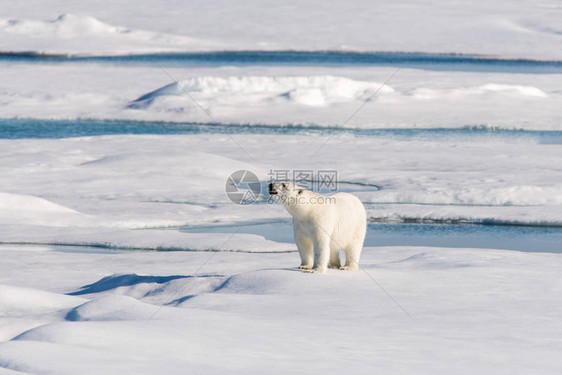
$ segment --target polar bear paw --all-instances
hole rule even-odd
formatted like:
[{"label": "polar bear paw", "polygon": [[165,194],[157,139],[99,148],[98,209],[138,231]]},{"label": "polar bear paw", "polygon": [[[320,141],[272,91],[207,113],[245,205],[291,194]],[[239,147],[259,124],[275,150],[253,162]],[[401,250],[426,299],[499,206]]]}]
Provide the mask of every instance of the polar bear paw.
[{"label": "polar bear paw", "polygon": [[357,271],[360,269],[356,266],[343,266],[339,268],[340,270],[353,271]]},{"label": "polar bear paw", "polygon": [[326,268],[325,268],[315,267],[317,268],[305,269],[304,272],[311,273],[326,273]]},{"label": "polar bear paw", "polygon": [[312,267],[312,265],[302,265],[298,268],[300,269],[305,270],[310,270]]}]

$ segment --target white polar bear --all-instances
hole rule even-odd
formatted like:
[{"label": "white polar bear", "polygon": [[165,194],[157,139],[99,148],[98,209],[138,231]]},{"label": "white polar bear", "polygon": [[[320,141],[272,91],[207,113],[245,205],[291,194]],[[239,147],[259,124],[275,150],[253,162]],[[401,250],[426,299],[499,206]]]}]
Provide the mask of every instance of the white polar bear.
[{"label": "white polar bear", "polygon": [[[328,196],[310,191],[290,183],[270,183],[269,188],[269,194],[277,201],[283,205],[293,218],[293,222],[295,241],[301,257],[301,268],[310,272],[325,272],[327,268],[335,268],[347,270],[357,270],[359,258],[361,253],[366,232],[366,212],[364,206],[356,196],[346,193],[339,193]],[[341,268],[339,256],[339,250],[344,250],[346,254],[346,264]]]}]

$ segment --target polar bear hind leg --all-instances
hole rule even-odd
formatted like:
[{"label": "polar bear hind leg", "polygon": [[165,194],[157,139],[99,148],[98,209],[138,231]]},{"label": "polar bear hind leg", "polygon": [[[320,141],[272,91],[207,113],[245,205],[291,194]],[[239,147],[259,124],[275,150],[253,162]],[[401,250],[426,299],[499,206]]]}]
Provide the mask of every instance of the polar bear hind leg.
[{"label": "polar bear hind leg", "polygon": [[346,256],[346,261],[344,266],[339,268],[342,270],[352,270],[354,271],[359,269],[358,262],[361,254],[362,248],[362,243],[348,246],[345,250]]}]

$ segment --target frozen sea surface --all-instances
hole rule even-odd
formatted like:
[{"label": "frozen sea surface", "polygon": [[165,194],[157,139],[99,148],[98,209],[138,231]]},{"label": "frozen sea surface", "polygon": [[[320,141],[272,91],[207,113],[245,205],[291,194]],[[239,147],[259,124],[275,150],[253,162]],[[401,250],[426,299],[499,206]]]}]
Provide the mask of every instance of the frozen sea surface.
[{"label": "frozen sea surface", "polygon": [[562,60],[560,42],[559,3],[555,0],[537,2],[500,0],[492,3],[483,1],[456,3],[433,0],[424,2],[406,1],[399,4],[388,1],[374,3],[367,0],[328,4],[319,0],[303,1],[287,0],[282,4],[266,1],[244,0],[233,3],[226,0],[209,3],[201,0],[186,2],[175,0],[164,7],[149,1],[122,2],[106,4],[92,2],[69,3],[61,0],[55,0],[48,3],[34,0],[24,5],[17,2],[4,4],[0,27],[3,51],[19,52],[30,51],[42,53],[111,55],[136,53],[221,51],[228,50],[316,50],[409,52],[483,54],[504,57]]},{"label": "frozen sea surface", "polygon": [[0,283],[0,367],[4,373],[57,374],[122,374],[124,370],[142,374],[168,373],[235,374],[282,374],[298,372],[305,368],[307,373],[339,374],[351,371],[356,374],[371,374],[375,372],[411,374],[495,374],[499,372],[558,374],[561,368],[559,353],[562,347],[560,339],[560,255],[506,251],[420,247],[366,247],[362,256],[363,272],[330,271],[325,275],[311,275],[297,271],[298,255],[294,253],[263,254],[188,252],[152,252],[72,253],[56,251],[49,247],[25,249],[1,246]]},{"label": "frozen sea surface", "polygon": [[[562,78],[560,71],[549,74],[535,74],[523,67],[520,72],[490,72],[418,69],[411,67],[364,65],[351,66],[339,64],[321,66],[305,65],[237,65],[211,66],[203,65],[129,64],[101,62],[76,62],[45,64],[33,60],[24,62],[0,61],[0,78],[4,84],[0,95],[0,119],[78,120],[83,119],[222,124],[228,125],[338,127],[372,129],[405,128],[450,128],[481,127],[512,130],[559,130],[561,118],[559,107],[562,94],[559,89]],[[187,96],[186,92],[213,117],[208,116]],[[361,106],[362,110],[350,119],[350,115]]]},{"label": "frozen sea surface", "polygon": [[[302,372],[328,374],[562,374],[561,230],[562,226],[561,133],[562,46],[559,1],[510,0],[465,2],[425,1],[333,2],[288,0],[283,2],[174,0],[165,4],[145,1],[81,2],[31,0],[3,2],[0,28],[0,373],[5,374],[282,374]],[[359,273],[330,270],[324,276],[301,273],[288,215],[279,205],[268,205],[266,195],[247,207],[232,204],[225,195],[225,180],[234,171],[247,168],[266,181],[271,170],[338,170],[339,190],[353,192],[365,203],[370,224]]]}]

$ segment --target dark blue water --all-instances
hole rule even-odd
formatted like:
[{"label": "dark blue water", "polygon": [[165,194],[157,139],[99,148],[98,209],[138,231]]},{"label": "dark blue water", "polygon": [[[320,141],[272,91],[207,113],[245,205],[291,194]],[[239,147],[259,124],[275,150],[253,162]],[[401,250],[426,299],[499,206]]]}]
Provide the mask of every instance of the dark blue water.
[{"label": "dark blue water", "polygon": [[413,68],[437,70],[468,71],[523,73],[531,74],[544,73],[562,73],[562,61],[541,61],[518,59],[498,59],[493,57],[455,54],[392,53],[376,52],[307,51],[221,51],[219,52],[191,53],[169,53],[119,56],[82,56],[48,55],[32,53],[0,53],[0,61],[42,63],[65,63],[69,62],[80,63],[85,62],[123,64],[164,64],[168,66],[200,65],[211,66],[238,65],[246,66],[251,65],[278,65],[319,66],[326,65],[349,66],[405,66]]},{"label": "dark blue water", "polygon": [[[504,249],[534,252],[543,252],[562,253],[562,229],[545,227],[503,226],[473,225],[429,224],[369,224],[364,246],[425,246],[438,247]],[[280,242],[294,243],[292,224],[289,220],[243,225],[220,225],[180,228],[181,231],[191,233],[239,233],[254,234],[262,236],[269,240]]]},{"label": "dark blue water", "polygon": [[501,130],[483,127],[468,127],[456,129],[360,129],[293,126],[236,125],[156,122],[129,121],[117,120],[50,120],[28,119],[0,119],[0,139],[45,138],[53,139],[90,136],[134,134],[139,135],[143,134],[162,135],[196,134],[300,134],[324,136],[328,134],[340,135],[345,134],[361,137],[369,136],[408,140],[433,140],[440,141],[461,139],[475,141],[482,141],[495,139],[505,141],[529,141],[552,144],[562,144],[562,131]]},{"label": "dark blue water", "polygon": [[[365,242],[365,247],[382,246],[420,246],[435,247],[511,250],[531,252],[562,253],[562,228],[510,226],[464,225],[441,224],[369,224]],[[180,231],[187,233],[205,233],[211,235],[215,233],[230,233],[253,234],[262,236],[268,240],[285,243],[294,243],[292,225],[290,221],[280,220],[277,221],[223,225],[193,226],[179,228]],[[112,253],[116,251],[129,251],[127,249],[104,245],[95,246],[50,244],[39,245],[35,244],[0,244],[0,247],[28,249],[39,249],[64,252],[97,253]]]}]

